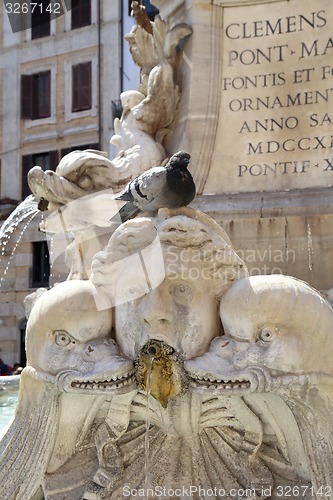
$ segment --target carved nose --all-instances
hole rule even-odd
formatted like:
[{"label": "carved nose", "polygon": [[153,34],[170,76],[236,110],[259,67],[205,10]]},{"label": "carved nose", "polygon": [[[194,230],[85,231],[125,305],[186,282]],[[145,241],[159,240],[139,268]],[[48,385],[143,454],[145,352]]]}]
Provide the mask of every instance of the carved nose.
[{"label": "carved nose", "polygon": [[153,290],[145,297],[143,306],[144,308],[143,312],[143,316],[144,322],[149,324],[151,326],[157,325],[161,325],[172,322],[172,309],[171,298],[169,294],[164,292],[161,289],[157,288]]}]

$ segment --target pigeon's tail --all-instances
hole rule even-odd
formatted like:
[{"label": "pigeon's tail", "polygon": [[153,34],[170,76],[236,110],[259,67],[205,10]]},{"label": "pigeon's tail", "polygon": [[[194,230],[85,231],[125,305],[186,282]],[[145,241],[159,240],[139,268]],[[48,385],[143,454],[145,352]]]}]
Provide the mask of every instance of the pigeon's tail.
[{"label": "pigeon's tail", "polygon": [[119,211],[116,215],[111,218],[111,221],[116,222],[118,222],[120,217],[122,223],[136,216],[141,210],[135,206],[132,202],[127,202]]}]

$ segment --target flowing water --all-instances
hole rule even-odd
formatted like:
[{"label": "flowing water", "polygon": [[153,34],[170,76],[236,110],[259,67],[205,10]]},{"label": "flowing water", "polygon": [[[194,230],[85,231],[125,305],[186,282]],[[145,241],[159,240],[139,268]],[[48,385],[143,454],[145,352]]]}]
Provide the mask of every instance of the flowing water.
[{"label": "flowing water", "polygon": [[[154,359],[153,354],[149,360],[147,371],[147,392],[146,415],[146,422],[145,445],[145,476],[144,487],[147,496],[148,495],[149,482],[150,464],[149,436],[150,422],[150,415],[151,397],[152,399],[151,392],[151,382],[152,370]],[[144,497],[148,500],[148,496]]]},{"label": "flowing water", "polygon": [[[34,196],[30,195],[22,202],[16,208],[10,215],[3,224],[0,229],[1,255],[1,261],[5,256],[8,257],[7,263],[0,281],[0,287],[5,278],[18,246],[26,230],[36,215],[40,212],[38,208],[38,202]],[[20,233],[10,254],[6,250],[8,244],[12,236],[16,230],[23,221],[26,221]]]},{"label": "flowing water", "polygon": [[[7,259],[5,268],[0,279],[0,288],[5,279],[18,246],[26,229],[34,218],[40,212],[38,208],[38,202],[34,196],[30,195],[21,203],[16,208],[3,223],[0,229],[0,240],[1,250],[0,261]],[[0,378],[0,433],[7,425],[13,416],[17,405],[18,395],[19,376],[5,376]],[[12,250],[8,252],[7,247],[14,233],[24,221],[24,225],[16,240]]]},{"label": "flowing water", "polygon": [[30,195],[16,207],[16,208],[9,216],[3,224],[0,229],[0,239],[3,243],[9,239],[11,235],[22,221],[34,214],[39,212],[38,207],[38,200],[32,195]]},{"label": "flowing water", "polygon": [[0,434],[7,425],[13,416],[17,405],[18,397],[18,391],[20,376],[2,376],[0,379]]}]

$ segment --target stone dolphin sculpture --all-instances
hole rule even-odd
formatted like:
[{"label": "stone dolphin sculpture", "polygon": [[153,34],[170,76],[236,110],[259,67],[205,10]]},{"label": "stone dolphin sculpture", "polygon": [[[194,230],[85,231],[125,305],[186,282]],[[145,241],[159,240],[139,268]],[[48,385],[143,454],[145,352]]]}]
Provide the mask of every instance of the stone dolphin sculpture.
[{"label": "stone dolphin sculpture", "polygon": [[[192,379],[191,384],[192,390],[232,398],[240,398],[262,421],[266,429],[270,426],[270,432],[278,437],[279,445],[284,454],[289,468],[299,476],[295,484],[311,488],[312,498],[320,498],[320,484],[331,490],[333,483],[333,462],[332,458],[333,444],[330,421],[333,405],[333,310],[321,294],[304,282],[292,277],[272,275],[244,278],[234,283],[226,292],[220,301],[220,313],[224,334],[212,341],[209,351],[202,356],[186,362],[186,367]],[[272,462],[269,468],[278,471]],[[282,473],[285,477],[290,473],[286,470]]]},{"label": "stone dolphin sculpture", "polygon": [[[22,371],[18,405],[14,420],[0,443],[0,479],[3,499],[27,500],[33,497],[48,474],[52,476],[54,472],[78,452],[77,445],[85,439],[84,433],[94,419],[106,397],[110,398],[115,393],[121,394],[135,389],[132,362],[119,356],[118,349],[111,336],[112,322],[112,313],[110,309],[99,311],[94,300],[94,286],[88,281],[75,280],[62,283],[39,296],[30,313],[27,328],[27,358],[28,366]],[[93,458],[86,465],[86,481],[88,484],[98,469],[100,460],[94,451]],[[71,488],[75,489],[75,479]]]}]

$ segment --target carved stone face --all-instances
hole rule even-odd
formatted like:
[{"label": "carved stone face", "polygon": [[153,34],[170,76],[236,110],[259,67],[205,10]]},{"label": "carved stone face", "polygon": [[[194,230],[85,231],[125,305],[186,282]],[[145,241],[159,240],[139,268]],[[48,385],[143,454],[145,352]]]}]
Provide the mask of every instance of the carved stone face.
[{"label": "carved stone face", "polygon": [[102,392],[119,388],[120,383],[123,377],[128,377],[133,365],[119,356],[119,351],[115,341],[111,338],[112,320],[111,310],[98,311],[94,300],[93,287],[89,281],[72,280],[59,284],[39,297],[31,312],[27,327],[27,352],[28,364],[34,367],[37,371],[58,377],[62,375],[69,378],[65,390]]},{"label": "carved stone face", "polygon": [[228,351],[233,359],[233,364],[241,368],[258,364],[266,367],[273,371],[293,372],[297,373],[321,370],[328,360],[325,351],[330,350],[332,341],[329,341],[330,324],[333,319],[333,312],[320,294],[305,283],[294,278],[276,275],[278,276],[258,276],[241,280],[233,285],[221,300],[220,309],[221,318],[226,336],[224,352]]},{"label": "carved stone face", "polygon": [[[174,247],[163,246],[163,252],[165,271],[165,279],[156,287],[149,290],[149,283],[142,279],[142,274],[138,275],[136,265],[130,263],[119,275],[117,282],[117,291],[127,298],[127,302],[116,306],[115,313],[116,339],[123,353],[132,359],[137,355],[141,347],[150,339],[155,339],[163,341],[189,358],[203,354],[208,348],[211,341],[219,332],[218,304],[213,292],[208,270],[204,268],[203,263],[188,251],[186,255]],[[138,298],[131,300],[131,295]]]},{"label": "carved stone face", "polygon": [[220,305],[220,312],[224,335],[214,340],[206,354],[196,359],[187,362],[186,367],[199,386],[208,388],[213,391],[265,391],[277,379],[281,380],[288,375],[298,377],[304,374],[323,373],[332,374],[332,334],[333,312],[329,305],[318,292],[305,283],[294,278],[277,275],[246,278],[235,282],[222,297]]}]

